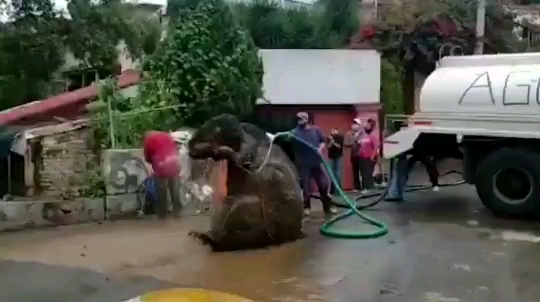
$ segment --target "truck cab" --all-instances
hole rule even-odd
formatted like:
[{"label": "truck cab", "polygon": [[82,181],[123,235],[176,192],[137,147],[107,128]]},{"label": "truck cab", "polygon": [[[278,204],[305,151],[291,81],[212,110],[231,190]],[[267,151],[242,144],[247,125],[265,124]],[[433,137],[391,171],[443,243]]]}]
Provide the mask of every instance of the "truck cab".
[{"label": "truck cab", "polygon": [[515,217],[519,218],[540,217],[540,53],[481,55],[442,58],[437,69],[428,76],[421,90],[420,97],[420,110],[410,117],[408,127],[395,133],[384,140],[384,158],[391,158],[415,148],[426,148],[432,156],[445,157],[455,157],[457,149],[463,155],[463,177],[466,182],[476,187],[479,198],[490,211],[499,216]]}]

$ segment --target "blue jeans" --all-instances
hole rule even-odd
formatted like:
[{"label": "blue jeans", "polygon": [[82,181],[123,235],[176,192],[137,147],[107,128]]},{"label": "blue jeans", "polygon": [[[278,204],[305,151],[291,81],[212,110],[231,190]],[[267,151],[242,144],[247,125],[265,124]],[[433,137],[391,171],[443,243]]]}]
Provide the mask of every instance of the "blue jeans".
[{"label": "blue jeans", "polygon": [[[331,171],[334,175],[337,181],[337,183],[341,188],[342,184],[342,179],[343,163],[343,159],[341,155],[340,157],[336,158],[330,158],[329,160]],[[334,183],[332,183],[331,190],[332,194],[337,194],[337,191]]]},{"label": "blue jeans", "polygon": [[409,175],[408,162],[406,155],[401,155],[391,161],[391,169],[389,189],[387,197],[389,199],[403,199],[403,193],[407,183]]}]

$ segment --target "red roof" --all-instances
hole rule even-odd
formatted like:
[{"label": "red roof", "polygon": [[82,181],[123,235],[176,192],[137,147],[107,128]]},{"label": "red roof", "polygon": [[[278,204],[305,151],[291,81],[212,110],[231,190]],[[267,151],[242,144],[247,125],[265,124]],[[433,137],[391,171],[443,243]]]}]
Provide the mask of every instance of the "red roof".
[{"label": "red roof", "polygon": [[[22,120],[42,119],[45,118],[52,119],[57,116],[56,112],[66,111],[76,113],[82,111],[90,100],[97,98],[99,92],[97,85],[93,85],[58,95],[39,101],[33,102],[5,110],[0,112],[0,125],[12,124],[16,124]],[[124,70],[118,78],[118,84],[119,88],[126,88],[137,84],[140,80],[140,75],[138,71],[132,70]]]}]

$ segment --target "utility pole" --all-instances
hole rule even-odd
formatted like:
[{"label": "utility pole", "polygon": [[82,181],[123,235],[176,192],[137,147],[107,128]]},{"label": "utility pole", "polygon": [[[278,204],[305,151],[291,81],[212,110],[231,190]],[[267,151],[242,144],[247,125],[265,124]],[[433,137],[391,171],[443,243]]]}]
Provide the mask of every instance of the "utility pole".
[{"label": "utility pole", "polygon": [[477,12],[476,19],[476,42],[474,54],[483,54],[484,39],[485,27],[486,5],[486,0],[478,0]]}]

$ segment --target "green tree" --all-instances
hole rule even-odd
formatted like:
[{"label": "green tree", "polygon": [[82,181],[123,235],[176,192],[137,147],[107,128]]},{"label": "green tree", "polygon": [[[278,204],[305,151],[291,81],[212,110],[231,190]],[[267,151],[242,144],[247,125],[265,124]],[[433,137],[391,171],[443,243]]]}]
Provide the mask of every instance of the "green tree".
[{"label": "green tree", "polygon": [[140,58],[146,52],[152,51],[151,45],[156,45],[160,35],[159,24],[148,18],[144,18],[133,12],[133,8],[119,0],[103,0],[99,1],[83,0],[72,0],[68,2],[67,12],[60,12],[54,9],[54,1],[48,0],[0,1],[0,6],[4,23],[0,23],[0,110],[43,98],[48,95],[51,81],[64,63],[64,57],[69,50],[80,63],[81,67],[99,67],[111,70],[118,57],[118,43],[123,40],[134,58]]},{"label": "green tree", "polygon": [[257,0],[252,2],[241,2],[233,5],[234,11],[241,25],[247,29],[257,46],[264,49],[301,49],[332,48],[340,46],[340,42],[338,37],[330,37],[330,33],[324,25],[323,20],[323,14],[319,11],[306,8],[284,9],[279,3],[262,0]]},{"label": "green tree", "polygon": [[[460,49],[463,54],[472,54],[476,41],[475,32],[476,2],[432,0],[428,1],[420,1],[416,4],[396,3],[386,10],[381,21],[370,25],[373,30],[373,36],[365,37],[365,32],[360,31],[353,40],[353,44],[358,44],[364,40],[368,40],[377,49],[382,51],[384,55],[399,55],[407,61],[420,60],[422,64],[414,64],[426,73],[430,72],[434,66],[434,62],[439,59],[439,55],[449,55],[450,46],[455,46]],[[520,45],[517,36],[512,33],[514,27],[513,16],[505,11],[495,0],[488,1],[486,11],[486,30],[484,39],[485,45],[485,53],[519,52]],[[420,66],[424,63],[430,64],[430,67]]]},{"label": "green tree", "polygon": [[170,126],[199,126],[206,118],[222,113],[231,113],[241,118],[252,113],[257,100],[262,96],[262,80],[263,72],[262,63],[258,55],[258,51],[249,35],[237,22],[228,5],[221,0],[202,0],[195,8],[185,7],[178,11],[178,16],[165,39],[154,54],[144,63],[144,70],[149,79],[141,87],[139,108],[147,108],[169,106],[177,106],[169,111],[174,114],[174,120],[163,118],[161,124],[166,120],[175,124]]},{"label": "green tree", "polygon": [[[403,2],[395,2],[390,6],[383,9],[381,21],[363,27],[351,40],[350,48],[376,48],[383,56],[381,72],[382,85],[381,99],[388,111],[396,113],[404,109],[403,100],[400,96],[404,94],[402,84],[407,85],[405,98],[411,98],[414,72],[422,73],[426,75],[434,70],[436,62],[442,57],[449,55],[472,54],[476,43],[475,30],[476,7],[475,2],[430,0],[411,3]],[[486,29],[484,41],[484,53],[502,53],[523,51],[522,44],[512,32],[514,27],[513,16],[504,11],[496,1],[488,0],[486,11]]]},{"label": "green tree", "polygon": [[359,2],[354,0],[319,0],[324,10],[323,17],[323,24],[330,33],[339,37],[340,41],[343,45],[347,45],[351,36],[357,32],[359,25]]},{"label": "green tree", "polygon": [[153,18],[136,7],[119,0],[71,0],[67,7],[70,18],[63,21],[64,27],[57,30],[62,30],[66,48],[74,54],[75,58],[79,60],[82,67],[92,67],[111,66],[117,63],[119,52],[118,46],[121,42],[125,43],[131,57],[135,59],[141,59],[145,53],[152,53],[157,45],[161,36],[161,28],[157,16]]},{"label": "green tree", "polygon": [[400,65],[392,61],[392,59],[386,58],[381,60],[381,84],[380,99],[384,107],[386,114],[403,114],[404,110],[402,82],[402,69]]},{"label": "green tree", "polygon": [[240,2],[232,5],[234,11],[242,26],[247,29],[258,47],[268,49],[311,49],[340,48],[346,45],[351,33],[355,32],[358,26],[358,6],[357,1],[349,0],[340,0],[334,1],[324,0],[311,6],[296,8],[284,8],[277,2],[265,0],[256,0],[248,2]]},{"label": "green tree", "polygon": [[20,1],[4,2],[2,8],[3,15],[9,22],[1,24],[0,37],[0,109],[9,108],[29,100],[39,99],[43,91],[46,91],[48,82],[52,79],[52,71],[56,70],[64,62],[61,53],[63,48],[61,37],[55,33],[57,13],[54,11],[52,2],[48,1],[30,0],[28,1]]}]

